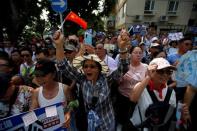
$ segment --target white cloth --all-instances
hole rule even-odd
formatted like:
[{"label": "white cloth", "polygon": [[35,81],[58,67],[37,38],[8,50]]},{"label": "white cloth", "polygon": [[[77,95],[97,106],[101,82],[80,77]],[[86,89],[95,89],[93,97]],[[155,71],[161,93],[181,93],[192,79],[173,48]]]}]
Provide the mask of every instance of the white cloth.
[{"label": "white cloth", "polygon": [[40,107],[44,107],[55,104],[61,102],[65,102],[65,98],[66,100],[63,88],[63,84],[61,83],[59,83],[58,86],[59,88],[58,93],[54,98],[50,99],[46,99],[43,95],[43,87],[41,86],[39,90],[38,98],[38,102]]},{"label": "white cloth", "polygon": [[119,61],[120,54],[117,54],[116,58],[115,59],[116,64],[118,65]]},{"label": "white cloth", "polygon": [[110,73],[108,74],[110,74],[115,70],[117,69],[117,64],[115,60],[110,56],[106,55],[104,61],[108,66],[110,71]]},{"label": "white cloth", "polygon": [[[145,117],[145,113],[146,109],[150,106],[149,105],[153,103],[153,102],[146,88],[145,88],[141,95],[141,96],[135,108],[133,115],[130,120],[131,120],[131,121],[134,125],[138,125],[142,123],[141,122],[139,110],[140,109],[142,120],[143,121],[144,121],[148,118]],[[172,107],[176,107],[176,100],[175,91],[173,90],[170,98],[169,103]],[[162,94],[163,98],[161,99],[160,100],[159,94],[158,92],[154,90],[154,92],[156,96],[159,101],[164,101],[164,99],[165,99],[168,87],[167,87],[162,90]]]}]

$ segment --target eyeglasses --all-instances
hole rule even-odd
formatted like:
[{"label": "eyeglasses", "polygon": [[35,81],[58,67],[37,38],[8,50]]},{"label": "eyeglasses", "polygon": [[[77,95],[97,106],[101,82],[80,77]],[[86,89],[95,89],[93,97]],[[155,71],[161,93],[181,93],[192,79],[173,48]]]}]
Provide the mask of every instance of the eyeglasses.
[{"label": "eyeglasses", "polygon": [[65,54],[70,54],[74,51],[69,50],[65,50],[64,53]]},{"label": "eyeglasses", "polygon": [[167,74],[168,75],[172,75],[173,71],[174,70],[166,69],[160,69],[162,70],[157,70],[156,72],[161,75]]},{"label": "eyeglasses", "polygon": [[188,42],[187,42],[183,43],[187,46],[191,46],[193,44]]},{"label": "eyeglasses", "polygon": [[21,57],[30,57],[30,54],[22,54]]},{"label": "eyeglasses", "polygon": [[132,52],[132,54],[138,55],[136,54],[142,55],[144,53],[140,52]]},{"label": "eyeglasses", "polygon": [[75,46],[79,45],[78,44],[77,40],[70,39],[68,42],[69,44],[73,44]]},{"label": "eyeglasses", "polygon": [[92,64],[88,65],[84,65],[83,67],[84,69],[91,68],[92,69],[97,68],[97,66]]},{"label": "eyeglasses", "polygon": [[102,47],[95,47],[95,50],[98,50],[96,49],[101,50],[105,48]]}]

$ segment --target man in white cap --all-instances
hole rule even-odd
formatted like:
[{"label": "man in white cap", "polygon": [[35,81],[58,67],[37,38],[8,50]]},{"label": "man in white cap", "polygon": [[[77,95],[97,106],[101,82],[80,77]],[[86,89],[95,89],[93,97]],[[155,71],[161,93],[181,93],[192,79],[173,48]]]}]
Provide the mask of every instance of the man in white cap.
[{"label": "man in white cap", "polygon": [[150,61],[154,58],[157,53],[158,55],[158,51],[159,53],[162,49],[162,48],[159,43],[153,42],[155,43],[151,43],[149,50],[149,54],[145,57],[145,63],[148,64],[149,64]]},{"label": "man in white cap", "polygon": [[76,45],[74,45],[69,43],[65,46],[64,51],[65,56],[69,61],[70,63],[70,65],[77,54],[78,52],[78,48],[74,46]]}]

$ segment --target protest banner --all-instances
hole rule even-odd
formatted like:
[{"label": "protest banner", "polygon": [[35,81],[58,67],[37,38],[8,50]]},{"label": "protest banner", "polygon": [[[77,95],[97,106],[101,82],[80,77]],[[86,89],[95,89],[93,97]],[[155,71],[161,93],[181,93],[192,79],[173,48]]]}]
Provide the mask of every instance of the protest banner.
[{"label": "protest banner", "polygon": [[183,38],[183,33],[181,32],[177,32],[173,33],[168,33],[168,39],[172,41],[177,41]]},{"label": "protest banner", "polygon": [[0,120],[0,131],[4,130],[11,131],[19,130],[24,131],[40,131],[44,130],[59,131],[66,131],[66,128],[62,128],[62,124],[65,122],[64,115],[63,107],[62,103],[58,103],[47,107],[39,108],[32,111],[8,117]]}]

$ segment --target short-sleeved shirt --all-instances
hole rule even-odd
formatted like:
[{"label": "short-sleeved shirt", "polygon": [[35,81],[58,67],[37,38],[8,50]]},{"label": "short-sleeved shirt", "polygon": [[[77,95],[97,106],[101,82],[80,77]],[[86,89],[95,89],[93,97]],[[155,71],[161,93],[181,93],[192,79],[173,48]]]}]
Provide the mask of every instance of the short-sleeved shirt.
[{"label": "short-sleeved shirt", "polygon": [[179,58],[180,60],[181,55],[180,55],[176,53],[175,54],[169,55],[167,59],[172,66]]},{"label": "short-sleeved shirt", "polygon": [[18,114],[24,112],[29,111],[29,108],[31,104],[31,97],[33,92],[33,88],[28,86],[23,85],[18,87],[19,89],[18,94],[17,92],[17,97],[15,103],[12,105],[11,114],[12,115]]}]

